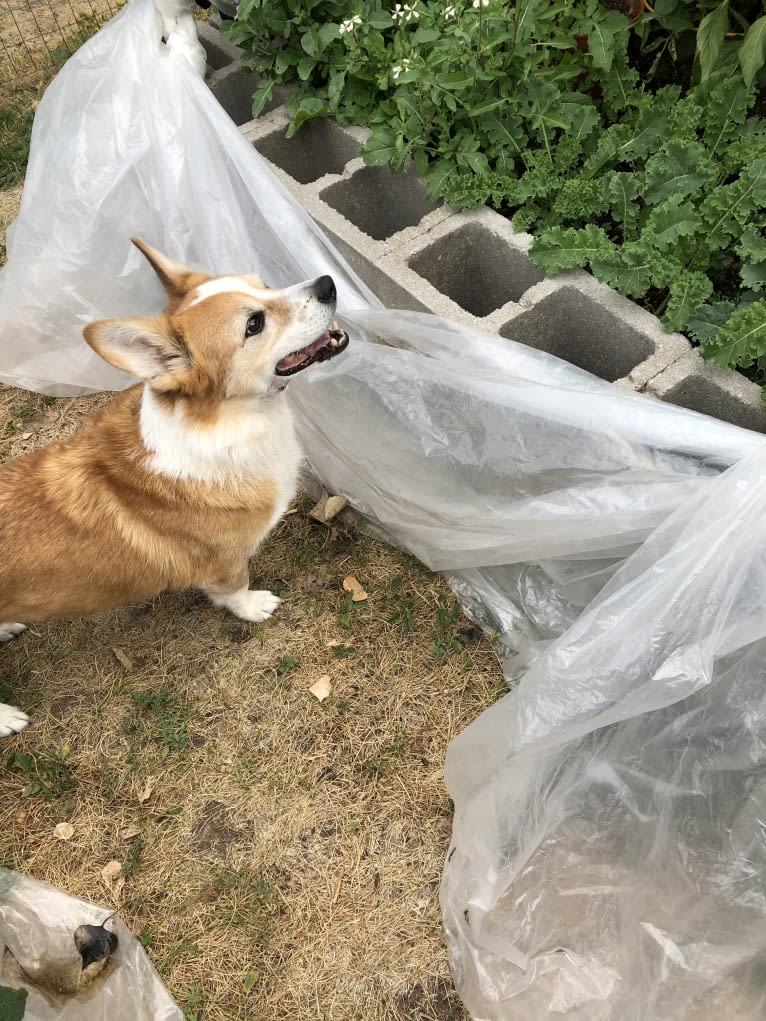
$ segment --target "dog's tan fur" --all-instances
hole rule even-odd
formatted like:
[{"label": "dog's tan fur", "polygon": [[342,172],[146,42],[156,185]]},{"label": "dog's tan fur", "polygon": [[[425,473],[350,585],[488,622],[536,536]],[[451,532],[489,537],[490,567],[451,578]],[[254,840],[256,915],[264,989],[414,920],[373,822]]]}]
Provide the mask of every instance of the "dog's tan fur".
[{"label": "dog's tan fur", "polygon": [[33,622],[50,618],[84,615],[149,597],[169,589],[216,586],[237,590],[248,583],[244,565],[267,532],[275,513],[277,494],[273,478],[246,479],[215,487],[193,480],[168,478],[151,470],[149,452],[143,447],[139,430],[139,410],[143,389],[140,385],[119,396],[75,436],[11,462],[0,469],[0,620]]},{"label": "dog's tan fur", "polygon": [[[117,397],[77,435],[0,466],[0,641],[16,635],[22,626],[10,623],[83,615],[156,595],[165,590],[197,586],[242,618],[254,621],[267,619],[280,600],[266,592],[248,592],[248,561],[295,495],[300,455],[275,365],[328,330],[335,310],[334,292],[318,297],[319,280],[282,291],[269,291],[257,276],[210,278],[180,265],[136,240],[159,277],[169,299],[166,314],[150,319],[106,320],[89,325],[84,332],[90,346],[112,364],[145,380]],[[254,337],[244,331],[262,313],[266,324]],[[25,724],[6,719],[6,733]]]}]

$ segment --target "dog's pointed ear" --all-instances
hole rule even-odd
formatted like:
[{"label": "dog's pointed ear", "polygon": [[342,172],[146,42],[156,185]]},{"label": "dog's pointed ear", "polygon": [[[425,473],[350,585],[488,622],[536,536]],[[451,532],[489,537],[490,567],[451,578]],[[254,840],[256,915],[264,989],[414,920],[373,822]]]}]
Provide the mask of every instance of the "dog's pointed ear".
[{"label": "dog's pointed ear", "polygon": [[201,275],[170,258],[135,236],[131,241],[143,254],[153,269],[161,283],[170,302],[176,302],[183,298],[192,284],[192,278],[197,278]]},{"label": "dog's pointed ear", "polygon": [[166,315],[154,318],[138,318],[103,320],[94,322],[85,327],[83,332],[86,342],[107,362],[149,383],[154,390],[171,391],[179,388],[183,376],[191,364],[190,354],[182,338],[174,330],[170,319]]}]

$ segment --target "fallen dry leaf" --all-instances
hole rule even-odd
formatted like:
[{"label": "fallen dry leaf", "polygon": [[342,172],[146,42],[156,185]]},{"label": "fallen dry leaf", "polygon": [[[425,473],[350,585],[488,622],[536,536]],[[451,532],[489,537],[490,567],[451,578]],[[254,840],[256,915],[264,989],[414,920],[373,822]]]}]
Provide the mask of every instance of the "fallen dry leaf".
[{"label": "fallen dry leaf", "polygon": [[123,650],[118,647],[112,647],[112,651],[117,659],[125,668],[129,670],[133,669],[133,663],[132,661]]},{"label": "fallen dry leaf", "polygon": [[345,497],[338,495],[328,497],[325,507],[325,520],[330,521],[348,506],[348,501]]},{"label": "fallen dry leaf", "polygon": [[131,840],[141,835],[141,831],[140,827],[136,825],[132,825],[120,830],[120,836],[121,840]]},{"label": "fallen dry leaf", "polygon": [[352,593],[352,602],[360,602],[368,599],[368,595],[358,580],[352,576],[347,576],[343,581],[342,586],[344,590]]},{"label": "fallen dry leaf", "polygon": [[330,675],[322,675],[309,689],[310,693],[314,695],[320,702],[324,701],[331,693],[331,679]]},{"label": "fallen dry leaf", "polygon": [[154,789],[156,782],[155,778],[150,777],[147,781],[143,789],[139,794],[138,797],[139,802],[143,804],[145,802],[149,799]]},{"label": "fallen dry leaf", "polygon": [[101,873],[102,878],[106,883],[111,884],[122,875],[122,867],[120,862],[116,860],[111,860],[102,868]]},{"label": "fallen dry leaf", "polygon": [[75,830],[72,824],[67,822],[61,822],[54,827],[54,835],[57,839],[65,841],[70,840],[74,834]]},{"label": "fallen dry leaf", "polygon": [[110,884],[110,889],[113,902],[116,906],[119,906],[121,902],[121,895],[126,882],[126,877],[122,872],[114,882]]},{"label": "fallen dry leaf", "polygon": [[317,503],[313,506],[309,512],[309,516],[323,523],[324,523],[324,512],[327,501],[329,498],[329,494],[323,489]]},{"label": "fallen dry leaf", "polygon": [[335,648],[341,646],[343,643],[343,641],[339,639],[331,639],[326,642],[326,648]]},{"label": "fallen dry leaf", "polygon": [[32,432],[27,431],[27,432],[22,433],[21,439],[26,440],[27,440],[32,436]]},{"label": "fallen dry leaf", "polygon": [[345,497],[335,495],[330,497],[324,489],[319,500],[309,513],[311,517],[323,524],[327,524],[343,510],[348,506],[348,501]]}]

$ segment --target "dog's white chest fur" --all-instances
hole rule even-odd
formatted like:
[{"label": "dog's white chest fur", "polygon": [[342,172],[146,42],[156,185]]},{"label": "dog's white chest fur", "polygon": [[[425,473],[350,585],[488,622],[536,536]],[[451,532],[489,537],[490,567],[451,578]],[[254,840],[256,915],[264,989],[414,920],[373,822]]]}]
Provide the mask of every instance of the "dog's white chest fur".
[{"label": "dog's white chest fur", "polygon": [[170,411],[163,408],[148,386],[144,390],[140,420],[142,440],[151,457],[149,464],[153,471],[171,478],[186,479],[223,486],[260,479],[273,482],[276,489],[276,504],[269,528],[273,526],[285,512],[296,494],[298,477],[303,456],[295,432],[292,416],[285,397],[280,394],[266,400],[235,402],[211,424],[201,426],[190,421],[180,408]]}]

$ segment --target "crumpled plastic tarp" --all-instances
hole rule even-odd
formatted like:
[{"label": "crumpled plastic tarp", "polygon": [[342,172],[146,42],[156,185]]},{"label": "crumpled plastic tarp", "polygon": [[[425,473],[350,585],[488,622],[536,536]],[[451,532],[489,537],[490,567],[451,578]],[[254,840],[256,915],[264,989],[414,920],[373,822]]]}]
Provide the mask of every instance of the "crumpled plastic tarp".
[{"label": "crumpled plastic tarp", "polygon": [[766,1017],[766,448],[762,447],[678,508],[624,564],[568,630],[541,651],[516,688],[453,741],[447,754],[447,784],[460,809],[443,881],[445,914],[458,986],[476,1017],[496,1019],[563,1016],[614,1021],[693,1021]]},{"label": "crumpled plastic tarp", "polygon": [[331,271],[338,285],[340,320],[353,337],[345,356],[292,381],[288,393],[311,468],[331,491],[346,495],[376,531],[444,573],[468,611],[497,641],[509,681],[518,686],[451,744],[446,775],[455,806],[454,839],[442,886],[443,911],[456,985],[475,1019],[641,1019],[762,1018],[766,907],[758,878],[766,848],[760,763],[766,708],[760,699],[759,616],[764,596],[758,588],[764,497],[764,437],[610,385],[550,355],[424,314],[385,310],[229,120],[194,70],[194,56],[149,0],[132,1],[73,57],[49,89],[38,109],[21,212],[8,240],[9,264],[0,276],[0,379],[54,394],[125,386],[130,380],[98,360],[80,338],[83,325],[95,317],[158,312],[164,296],[127,237],[134,233],[178,259],[215,273],[255,271],[276,287]]},{"label": "crumpled plastic tarp", "polygon": [[[27,990],[23,1021],[122,1021],[183,1021],[183,1016],[156,975],[140,943],[114,913],[6,869],[0,868],[0,987]],[[0,1019],[6,1020],[0,1008]]]}]

